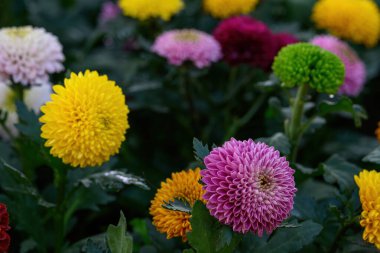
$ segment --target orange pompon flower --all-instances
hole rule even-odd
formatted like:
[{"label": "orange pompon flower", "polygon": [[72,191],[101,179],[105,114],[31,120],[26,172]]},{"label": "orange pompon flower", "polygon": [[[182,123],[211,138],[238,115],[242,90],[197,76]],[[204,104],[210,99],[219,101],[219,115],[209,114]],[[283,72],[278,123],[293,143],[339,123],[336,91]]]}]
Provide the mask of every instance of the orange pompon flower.
[{"label": "orange pompon flower", "polygon": [[161,183],[161,187],[157,192],[154,198],[151,202],[150,213],[153,217],[153,224],[159,232],[167,234],[167,239],[175,237],[181,237],[184,242],[188,240],[186,234],[192,230],[190,222],[191,214],[184,212],[172,210],[163,207],[166,203],[173,202],[177,199],[188,203],[192,207],[197,199],[205,202],[205,201],[202,197],[204,193],[202,186],[199,182],[201,178],[200,169],[196,168],[195,170],[191,170],[172,173],[171,178],[166,179],[166,181]]},{"label": "orange pompon flower", "polygon": [[363,234],[363,240],[367,241],[375,245],[380,250],[380,228],[379,230],[380,222],[380,172],[363,170],[359,175],[354,177],[355,181],[359,188],[359,195],[363,210],[361,216],[360,225],[365,228]]}]

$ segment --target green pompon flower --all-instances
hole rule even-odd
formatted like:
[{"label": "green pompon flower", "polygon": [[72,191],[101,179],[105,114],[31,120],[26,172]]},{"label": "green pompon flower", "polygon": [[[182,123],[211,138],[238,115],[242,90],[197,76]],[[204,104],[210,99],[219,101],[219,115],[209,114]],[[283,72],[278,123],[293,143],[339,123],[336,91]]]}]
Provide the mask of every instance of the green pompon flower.
[{"label": "green pompon flower", "polygon": [[338,57],[331,53],[317,46],[307,43],[296,43],[283,48],[276,57],[272,67],[275,75],[283,82],[283,86],[290,88],[296,85],[308,84],[319,92],[332,94],[336,93],[341,85],[343,84],[345,73],[344,65]]}]

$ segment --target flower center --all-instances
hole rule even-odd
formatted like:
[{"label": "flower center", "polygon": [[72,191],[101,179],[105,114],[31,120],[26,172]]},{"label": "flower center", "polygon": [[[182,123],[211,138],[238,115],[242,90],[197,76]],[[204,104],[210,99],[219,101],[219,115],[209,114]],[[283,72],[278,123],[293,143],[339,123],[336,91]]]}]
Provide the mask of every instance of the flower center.
[{"label": "flower center", "polygon": [[271,189],[273,184],[272,183],[270,179],[267,175],[260,175],[258,178],[259,184],[259,188],[262,190],[267,190]]},{"label": "flower center", "polygon": [[175,39],[181,41],[190,42],[194,42],[198,41],[199,37],[197,33],[191,30],[184,30],[182,31],[178,31],[175,36]]},{"label": "flower center", "polygon": [[6,33],[11,37],[16,38],[22,38],[29,34],[30,33],[32,29],[29,27],[22,27],[20,28],[13,28],[7,29]]}]

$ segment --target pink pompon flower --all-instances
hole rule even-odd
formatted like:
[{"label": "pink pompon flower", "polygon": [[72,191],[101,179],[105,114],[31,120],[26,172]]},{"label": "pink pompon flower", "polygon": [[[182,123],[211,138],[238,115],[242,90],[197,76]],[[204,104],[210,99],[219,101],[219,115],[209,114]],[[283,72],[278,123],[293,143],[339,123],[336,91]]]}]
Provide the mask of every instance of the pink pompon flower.
[{"label": "pink pompon flower", "polygon": [[181,30],[174,30],[166,32],[159,36],[152,47],[152,51],[165,58],[170,62],[168,63],[179,66],[183,64],[184,62],[189,61],[199,68],[203,68],[209,66],[213,62],[218,61],[221,57],[221,51],[219,43],[211,36],[204,32],[192,29],[185,29]]},{"label": "pink pompon flower", "polygon": [[203,197],[207,202],[207,207],[212,215],[218,219],[221,223],[232,226],[234,232],[246,233],[250,231],[262,236],[263,232],[271,233],[274,229],[278,227],[284,219],[288,218],[293,206],[296,189],[293,175],[295,171],[290,168],[288,163],[285,157],[281,157],[279,151],[263,143],[255,142],[250,139],[246,141],[238,141],[232,138],[221,147],[213,149],[210,153],[204,160],[207,169],[201,171],[202,178],[206,192]]},{"label": "pink pompon flower", "polygon": [[49,83],[49,74],[62,71],[64,68],[61,62],[64,60],[64,56],[62,52],[62,47],[57,38],[57,37],[47,32],[42,28],[33,28],[29,25],[24,27],[17,27],[0,29],[0,76],[6,80],[8,79],[16,83],[20,83],[24,85],[37,85]]},{"label": "pink pompon flower", "polygon": [[333,36],[327,35],[315,36],[311,41],[312,44],[322,47],[324,49],[329,51],[337,56],[341,59],[345,66],[345,77],[344,84],[340,88],[338,93],[349,96],[358,96],[362,90],[365,83],[366,76],[366,72],[365,65],[353,49],[346,43]]},{"label": "pink pompon flower", "polygon": [[99,17],[100,23],[103,24],[107,23],[107,22],[112,20],[116,18],[121,12],[121,10],[119,6],[115,3],[111,1],[108,1],[103,3]]},{"label": "pink pompon flower", "polygon": [[232,65],[244,64],[248,64],[254,67],[269,71],[277,51],[276,52],[277,45],[269,28],[262,22],[247,16],[239,16],[226,19],[219,23],[219,24],[214,31],[213,35],[220,44],[222,48],[223,57],[225,61]]}]

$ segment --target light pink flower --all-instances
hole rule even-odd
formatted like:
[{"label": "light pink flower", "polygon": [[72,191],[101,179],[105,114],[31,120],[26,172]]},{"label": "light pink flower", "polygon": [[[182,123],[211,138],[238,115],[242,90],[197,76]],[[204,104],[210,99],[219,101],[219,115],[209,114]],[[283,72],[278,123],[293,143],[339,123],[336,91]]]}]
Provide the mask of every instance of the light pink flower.
[{"label": "light pink flower", "polygon": [[188,61],[192,62],[196,67],[201,68],[207,67],[213,62],[218,61],[221,57],[221,49],[219,43],[211,36],[204,32],[192,29],[185,29],[181,30],[173,30],[164,33],[157,38],[152,48],[152,51],[165,58],[170,62],[168,63],[179,66]]},{"label": "light pink flower", "polygon": [[365,83],[366,75],[366,71],[365,66],[363,62],[358,56],[354,50],[346,43],[333,36],[327,35],[315,36],[311,41],[312,44],[319,46],[324,49],[329,51],[337,56],[341,59],[345,66],[345,77],[344,84],[340,87],[339,92],[341,94],[351,96],[358,96],[362,90]]},{"label": "light pink flower", "polygon": [[53,35],[47,32],[42,28],[33,28],[29,26],[24,27],[12,28],[6,28],[0,29],[0,75],[4,80],[8,79],[16,83],[20,83],[24,85],[34,85],[45,84],[49,82],[49,74],[61,71],[64,69],[62,62],[64,60],[64,56],[62,52],[62,47],[57,38]]},{"label": "light pink flower", "polygon": [[204,162],[207,168],[201,171],[202,178],[206,192],[203,197],[207,202],[207,207],[210,211],[211,215],[218,219],[221,223],[232,226],[234,231],[242,233],[246,233],[250,231],[261,236],[265,230],[269,234],[280,225],[284,219],[288,218],[293,207],[295,192],[294,170],[289,167],[289,164],[285,157],[281,157],[279,152],[272,147],[260,142],[256,143],[250,139],[246,141],[238,141],[232,138],[221,147],[216,148],[211,151],[209,155],[205,157]]}]

